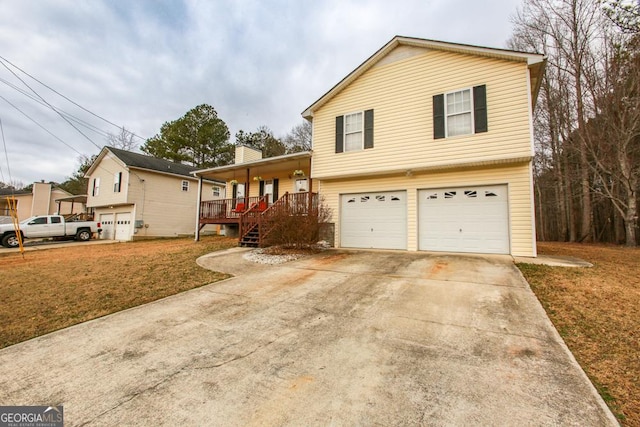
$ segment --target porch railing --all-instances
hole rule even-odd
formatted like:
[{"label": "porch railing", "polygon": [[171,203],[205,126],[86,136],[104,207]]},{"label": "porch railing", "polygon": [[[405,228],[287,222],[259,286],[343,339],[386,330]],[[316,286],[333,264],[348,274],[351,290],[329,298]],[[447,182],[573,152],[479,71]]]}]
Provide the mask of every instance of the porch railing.
[{"label": "porch railing", "polygon": [[201,202],[200,220],[209,220],[213,221],[218,220],[235,219],[239,219],[241,215],[251,207],[257,204],[262,197],[243,197],[241,198],[223,199],[219,200],[205,201]]},{"label": "porch railing", "polygon": [[314,214],[318,208],[318,194],[309,192],[295,193],[289,193],[287,192],[274,203],[265,209],[266,201],[266,196],[260,199],[245,212],[241,215],[239,229],[240,241],[246,240],[249,233],[254,233],[258,239],[255,243],[261,246],[264,239],[272,230],[273,219],[281,215],[296,216]]}]

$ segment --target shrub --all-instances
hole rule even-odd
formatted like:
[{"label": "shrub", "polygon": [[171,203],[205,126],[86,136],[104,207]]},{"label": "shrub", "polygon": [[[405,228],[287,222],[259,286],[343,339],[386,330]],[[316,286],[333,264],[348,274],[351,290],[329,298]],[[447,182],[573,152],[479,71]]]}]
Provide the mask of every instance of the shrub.
[{"label": "shrub", "polygon": [[266,218],[262,226],[267,228],[262,241],[262,246],[281,246],[287,248],[302,248],[314,245],[319,241],[321,230],[324,224],[329,222],[332,215],[331,211],[324,203],[324,199],[319,199],[314,202],[311,207],[302,204],[293,209],[276,209]]}]

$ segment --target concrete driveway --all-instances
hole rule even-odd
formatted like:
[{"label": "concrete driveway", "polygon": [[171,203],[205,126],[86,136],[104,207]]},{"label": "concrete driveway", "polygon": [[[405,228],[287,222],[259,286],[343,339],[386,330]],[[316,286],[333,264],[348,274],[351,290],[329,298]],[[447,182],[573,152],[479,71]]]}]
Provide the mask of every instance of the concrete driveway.
[{"label": "concrete driveway", "polygon": [[[0,350],[0,405],[63,404],[66,425],[318,425],[549,426],[556,425],[605,426],[617,423],[561,341],[510,257],[470,257],[392,252],[333,251],[278,266],[257,265],[242,259],[243,251],[231,250],[225,254],[200,258],[201,266],[234,273],[234,278],[70,328]],[[55,304],[55,293],[42,297]]]}]

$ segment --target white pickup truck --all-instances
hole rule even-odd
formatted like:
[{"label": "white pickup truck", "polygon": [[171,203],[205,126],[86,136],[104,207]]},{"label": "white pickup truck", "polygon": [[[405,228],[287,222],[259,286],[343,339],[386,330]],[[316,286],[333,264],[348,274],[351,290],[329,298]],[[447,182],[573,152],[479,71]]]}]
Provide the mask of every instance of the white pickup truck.
[{"label": "white pickup truck", "polygon": [[[66,222],[64,217],[60,215],[33,216],[19,223],[22,236],[22,239],[47,238],[74,238],[79,241],[86,241],[90,240],[94,233],[101,233],[100,223],[92,221],[76,221]],[[3,246],[8,248],[17,247],[19,244],[13,224],[0,224],[0,240]]]}]

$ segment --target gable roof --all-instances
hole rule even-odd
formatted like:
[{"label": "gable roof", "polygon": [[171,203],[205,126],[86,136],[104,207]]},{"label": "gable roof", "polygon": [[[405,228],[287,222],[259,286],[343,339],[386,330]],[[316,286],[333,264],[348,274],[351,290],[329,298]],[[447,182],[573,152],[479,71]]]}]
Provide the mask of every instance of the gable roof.
[{"label": "gable roof", "polygon": [[547,59],[541,54],[486,47],[424,39],[401,36],[396,36],[339,82],[315,102],[302,112],[302,116],[307,119],[311,119],[315,111],[325,104],[382,59],[394,49],[401,45],[473,55],[520,62],[525,62],[531,71],[531,84],[532,102],[535,106],[535,103],[541,82],[541,78]]},{"label": "gable roof", "polygon": [[23,195],[27,194],[31,195],[33,191],[23,190],[18,190],[6,188],[1,188],[0,191],[0,196]]},{"label": "gable roof", "polygon": [[109,146],[105,146],[91,166],[86,172],[85,176],[89,175],[96,169],[99,162],[103,159],[107,152],[111,152],[115,156],[127,167],[137,169],[144,170],[194,179],[193,172],[199,169],[192,166],[166,160]]},{"label": "gable roof", "polygon": [[192,166],[187,165],[128,151],[112,147],[104,147],[110,151],[117,157],[127,166],[131,168],[143,169],[148,170],[193,178],[192,172],[198,169]]}]

